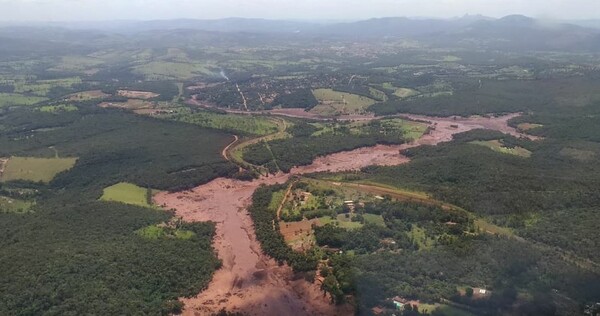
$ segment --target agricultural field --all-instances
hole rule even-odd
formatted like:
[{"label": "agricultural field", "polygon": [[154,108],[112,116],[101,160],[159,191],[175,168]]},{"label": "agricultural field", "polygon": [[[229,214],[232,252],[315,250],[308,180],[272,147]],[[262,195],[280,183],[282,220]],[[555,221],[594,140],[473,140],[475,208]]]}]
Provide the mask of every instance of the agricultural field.
[{"label": "agricultural field", "polygon": [[0,93],[0,108],[9,106],[30,105],[36,104],[47,100],[47,98],[36,96],[26,96],[21,94],[9,93]]},{"label": "agricultural field", "polygon": [[103,195],[99,198],[103,201],[108,201],[117,202],[134,205],[145,207],[152,207],[151,201],[151,197],[153,193],[152,189],[144,188],[138,186],[130,183],[124,183],[122,182],[103,189]]},{"label": "agricultural field", "polygon": [[158,116],[165,119],[194,124],[202,127],[211,128],[232,132],[244,135],[250,135],[263,136],[275,133],[279,130],[278,124],[274,119],[263,116],[255,115],[244,115],[228,114],[206,111],[191,111],[185,108],[181,108],[173,114],[165,114]]},{"label": "agricultural field", "polygon": [[133,72],[137,74],[143,75],[146,79],[151,81],[156,80],[188,80],[200,75],[208,75],[213,73],[206,64],[184,63],[180,63],[161,61],[155,61],[135,67]]},{"label": "agricultural field", "polygon": [[23,157],[11,157],[5,165],[4,171],[0,178],[0,182],[5,182],[19,180],[48,183],[59,173],[71,169],[77,161],[77,158],[45,158]]},{"label": "agricultural field", "polygon": [[474,141],[470,143],[473,144],[485,147],[490,149],[496,152],[512,155],[525,158],[529,158],[532,153],[528,150],[519,146],[515,146],[511,148],[506,146],[499,140],[490,140],[488,141]]},{"label": "agricultural field", "polygon": [[344,92],[340,92],[330,89],[314,89],[313,93],[315,97],[320,103],[312,109],[311,112],[321,115],[328,116],[332,116],[344,114],[361,114],[365,113],[368,107],[375,104],[375,100],[362,96]]}]

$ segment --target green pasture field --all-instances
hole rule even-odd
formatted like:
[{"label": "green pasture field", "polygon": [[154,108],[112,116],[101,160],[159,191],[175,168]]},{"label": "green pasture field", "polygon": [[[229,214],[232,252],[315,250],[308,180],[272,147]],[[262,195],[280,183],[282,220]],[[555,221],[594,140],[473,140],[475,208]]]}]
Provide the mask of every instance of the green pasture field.
[{"label": "green pasture field", "polygon": [[106,188],[104,188],[102,198],[101,196],[100,200],[105,201],[111,201],[118,202],[146,207],[151,207],[152,205],[148,203],[147,197],[148,189],[129,183],[121,182]]},{"label": "green pasture field", "polygon": [[426,236],[425,229],[419,227],[415,225],[412,225],[412,228],[410,232],[407,232],[407,234],[419,247],[419,249],[423,249],[427,250],[431,249],[434,245],[434,240]]},{"label": "green pasture field", "polygon": [[27,96],[19,94],[13,93],[0,93],[0,107],[11,106],[28,105],[32,105],[47,100],[47,98],[32,96]]},{"label": "green pasture field", "polygon": [[59,173],[68,170],[74,166],[78,158],[45,158],[23,157],[11,157],[6,164],[4,172],[0,180],[4,182],[16,180],[21,180],[37,182],[43,182],[48,183]]},{"label": "green pasture field", "polygon": [[[384,119],[378,121],[380,124],[382,132],[402,134],[402,137],[409,141],[416,140],[423,136],[427,128],[427,124],[402,119],[396,118]],[[345,126],[351,135],[363,135],[367,134],[368,128],[368,123],[364,122],[354,122],[344,125],[337,123],[310,123],[319,130],[312,133],[311,136],[317,137],[322,135],[335,133],[340,127]]]},{"label": "green pasture field", "polygon": [[183,109],[177,112],[179,113],[162,115],[162,118],[198,125],[204,127],[218,129],[248,135],[264,136],[275,133],[279,130],[278,125],[273,119],[262,116],[248,115],[225,114],[206,112],[207,111],[191,113]]},{"label": "green pasture field", "polygon": [[154,61],[149,63],[142,65],[133,68],[133,72],[145,76],[147,80],[161,80],[165,79],[170,80],[187,80],[197,76],[210,74],[214,73],[206,67],[208,65],[193,63],[180,63],[161,61]]},{"label": "green pasture field", "polygon": [[504,146],[501,141],[497,140],[491,140],[487,141],[476,141],[470,142],[473,144],[483,146],[488,148],[494,151],[501,153],[513,155],[526,158],[530,157],[532,153],[528,150],[524,148],[517,146],[513,148],[509,148]]},{"label": "green pasture field", "polygon": [[186,230],[167,227],[159,225],[153,225],[142,228],[136,231],[136,234],[144,238],[156,240],[157,239],[173,239],[188,240],[192,238],[197,235],[192,231]]},{"label": "green pasture field", "polygon": [[313,108],[311,112],[323,115],[355,114],[360,113],[364,113],[368,107],[376,103],[373,99],[358,95],[344,92],[338,92],[331,89],[314,89],[313,94],[320,104]]},{"label": "green pasture field", "polygon": [[407,88],[396,88],[394,92],[394,95],[400,98],[406,98],[420,94],[419,93],[419,92],[415,90]]},{"label": "green pasture field", "polygon": [[69,78],[48,80],[40,80],[33,82],[16,82],[14,85],[15,93],[26,94],[31,94],[42,97],[46,96],[51,89],[57,87],[69,88],[76,84],[80,84],[82,82],[81,78],[77,77],[73,77]]},{"label": "green pasture field", "polygon": [[15,213],[19,214],[31,212],[31,208],[33,203],[28,201],[2,196],[0,196],[0,213]]}]

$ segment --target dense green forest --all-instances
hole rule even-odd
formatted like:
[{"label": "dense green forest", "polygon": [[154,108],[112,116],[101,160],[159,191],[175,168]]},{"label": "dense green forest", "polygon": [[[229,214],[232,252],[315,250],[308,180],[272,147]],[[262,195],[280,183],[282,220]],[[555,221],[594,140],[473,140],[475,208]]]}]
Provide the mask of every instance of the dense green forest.
[{"label": "dense green forest", "polygon": [[447,116],[454,115],[466,116],[471,115],[479,115],[491,113],[538,112],[546,113],[557,110],[563,113],[565,107],[577,111],[578,107],[587,105],[591,102],[600,100],[598,92],[599,83],[596,77],[579,77],[577,78],[540,78],[536,80],[508,80],[504,81],[480,79],[479,80],[459,78],[449,80],[453,91],[451,95],[445,94],[427,97],[420,95],[403,100],[394,99],[381,103],[375,104],[370,108],[378,115],[401,113],[410,113]]},{"label": "dense green forest", "polygon": [[372,122],[366,125],[358,131],[352,131],[349,123],[343,123],[333,127],[331,131],[314,134],[320,130],[312,125],[305,122],[294,125],[289,131],[291,138],[279,139],[268,142],[262,142],[248,147],[244,152],[244,159],[256,165],[266,165],[272,172],[281,171],[288,172],[295,166],[308,165],[318,156],[365,147],[373,146],[377,144],[400,144],[405,142],[404,133],[398,129],[387,133],[382,133],[382,126],[376,122]]},{"label": "dense green forest", "polygon": [[231,140],[230,136],[212,130],[136,116],[120,111],[101,110],[81,103],[78,111],[55,115],[23,108],[5,113],[0,117],[2,129],[0,156],[23,156],[52,157],[56,154],[48,147],[52,145],[61,157],[79,157],[74,168],[60,174],[47,185],[19,182],[0,183],[1,193],[36,201],[30,214],[0,214],[1,248],[0,314],[8,315],[129,314],[165,314],[178,311],[181,307],[177,297],[197,294],[209,281],[213,271],[220,266],[210,243],[215,230],[212,223],[185,224],[185,229],[194,233],[190,239],[146,239],[135,233],[141,228],[169,221],[173,214],[165,211],[97,200],[105,187],[121,181],[129,181],[145,187],[167,190],[178,190],[203,183],[215,177],[227,175],[238,170],[220,158],[219,150]]}]

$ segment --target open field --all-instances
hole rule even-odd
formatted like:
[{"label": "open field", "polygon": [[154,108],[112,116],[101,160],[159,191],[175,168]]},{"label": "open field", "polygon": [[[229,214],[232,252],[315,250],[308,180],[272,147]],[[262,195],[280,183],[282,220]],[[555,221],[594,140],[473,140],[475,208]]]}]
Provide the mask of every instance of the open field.
[{"label": "open field", "polygon": [[3,182],[15,180],[21,180],[37,182],[49,182],[59,173],[67,170],[71,168],[75,165],[77,158],[44,158],[22,157],[11,157],[5,165],[5,169],[0,179]]},{"label": "open field", "polygon": [[188,112],[184,108],[174,114],[168,114],[162,115],[159,117],[182,122],[190,123],[204,127],[213,128],[238,133],[245,135],[251,135],[264,136],[270,134],[276,133],[279,129],[277,120],[269,117],[254,115],[246,115],[224,114],[206,111],[192,112]]},{"label": "open field", "polygon": [[404,88],[396,88],[394,92],[394,95],[400,98],[406,98],[417,95],[420,93],[412,89]]},{"label": "open field", "polygon": [[128,99],[127,102],[103,102],[98,105],[103,108],[118,108],[131,110],[152,109],[156,108],[156,103],[154,102],[135,99]]},{"label": "open field", "polygon": [[321,115],[328,116],[346,114],[357,114],[366,112],[367,108],[375,103],[375,100],[362,96],[344,92],[340,92],[329,89],[313,89],[313,94],[320,103],[312,109],[311,112]]},{"label": "open field", "polygon": [[148,203],[148,189],[140,187],[136,185],[129,183],[124,183],[122,182],[106,188],[103,190],[103,194],[100,199],[104,201],[111,201],[118,202],[146,207],[151,207],[152,205]]},{"label": "open field", "polygon": [[419,93],[419,92],[413,89],[407,88],[397,87],[392,84],[393,83],[387,82],[382,84],[381,85],[382,88],[391,92],[396,96],[399,98],[406,98],[420,94]]},{"label": "open field", "polygon": [[63,56],[58,64],[47,70],[54,71],[74,71],[83,72],[90,69],[93,69],[103,64],[105,62],[101,59],[87,56],[81,56],[74,55],[70,56]]},{"label": "open field", "polygon": [[22,94],[32,94],[36,96],[44,97],[54,88],[69,88],[76,84],[82,83],[81,78],[77,77],[72,77],[70,78],[57,79],[45,80],[40,80],[32,82],[23,82],[19,81],[14,84],[14,92]]},{"label": "open field", "polygon": [[66,105],[64,104],[61,104],[57,105],[48,105],[39,107],[39,110],[43,112],[48,112],[52,113],[65,112],[77,111],[79,109],[75,106],[70,104]]},{"label": "open field", "polygon": [[19,214],[31,212],[31,208],[34,203],[22,200],[21,200],[3,196],[0,196],[0,213],[15,213]]},{"label": "open field", "polygon": [[35,96],[27,96],[19,94],[11,93],[0,93],[0,107],[11,106],[26,105],[30,105],[38,103],[47,100],[47,98]]},{"label": "open field", "polygon": [[183,80],[187,80],[200,75],[212,74],[212,71],[207,68],[207,65],[203,64],[166,62],[164,61],[154,61],[147,64],[141,65],[134,68],[134,73],[144,75],[149,80],[161,80],[166,79]]},{"label": "open field", "polygon": [[530,157],[532,153],[528,150],[524,148],[516,146],[512,148],[506,147],[504,145],[500,140],[491,140],[487,141],[476,141],[470,142],[473,144],[483,146],[492,150],[496,152],[513,155],[526,158]]},{"label": "open field", "polygon": [[110,96],[110,95],[105,93],[100,90],[92,90],[88,91],[84,91],[71,94],[67,96],[66,101],[85,101],[97,99],[101,99]]},{"label": "open field", "polygon": [[159,96],[161,95],[153,92],[142,91],[126,90],[118,90],[117,93],[120,96],[136,99],[151,99]]},{"label": "open field", "polygon": [[520,131],[525,132],[536,128],[543,127],[543,125],[542,124],[528,123],[521,123],[517,125],[517,129]]},{"label": "open field", "polygon": [[145,227],[136,231],[136,234],[144,238],[153,240],[162,239],[174,239],[187,240],[193,238],[196,234],[192,231],[176,228],[170,227],[165,224],[161,224],[157,225],[153,225]]}]

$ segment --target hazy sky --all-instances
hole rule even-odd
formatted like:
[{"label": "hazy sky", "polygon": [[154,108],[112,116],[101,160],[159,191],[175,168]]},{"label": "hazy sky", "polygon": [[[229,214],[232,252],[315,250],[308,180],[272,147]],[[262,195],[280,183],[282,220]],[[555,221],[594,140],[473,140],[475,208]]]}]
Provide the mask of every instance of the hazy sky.
[{"label": "hazy sky", "polygon": [[414,16],[445,17],[460,16],[466,14],[482,14],[496,17],[517,13],[537,17],[561,19],[579,19],[600,18],[600,0],[244,0],[60,0],[0,0],[0,21],[66,21],[129,19],[143,20],[152,19],[190,18],[210,19],[228,17],[252,17],[286,19],[325,19],[346,20],[390,16]]}]

